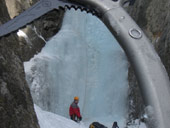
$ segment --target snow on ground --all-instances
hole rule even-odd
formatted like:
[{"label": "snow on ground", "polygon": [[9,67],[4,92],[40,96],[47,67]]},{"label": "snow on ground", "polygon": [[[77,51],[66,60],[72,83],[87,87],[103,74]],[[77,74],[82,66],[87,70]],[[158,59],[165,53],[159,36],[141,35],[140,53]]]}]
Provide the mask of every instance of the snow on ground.
[{"label": "snow on ground", "polygon": [[[42,110],[41,108],[36,105],[34,105],[35,111],[37,115],[37,117],[39,121],[40,128],[89,128],[89,124],[90,124],[95,121],[97,120],[97,121],[106,126],[109,128],[111,128],[111,125],[106,118],[104,118],[85,120],[85,122],[83,122],[77,123],[73,121],[62,116],[60,116],[56,114]],[[128,128],[146,128],[146,125],[143,123],[142,122],[139,126],[138,124],[138,120],[137,122],[136,120],[133,126],[129,126]],[[120,128],[125,128],[125,126],[121,126],[119,125]]]},{"label": "snow on ground", "polygon": [[50,112],[44,111],[39,107],[36,105],[34,105],[35,110],[37,115],[37,117],[39,121],[40,128],[87,128],[89,127],[85,127],[83,123],[77,123],[71,120],[66,118]]}]

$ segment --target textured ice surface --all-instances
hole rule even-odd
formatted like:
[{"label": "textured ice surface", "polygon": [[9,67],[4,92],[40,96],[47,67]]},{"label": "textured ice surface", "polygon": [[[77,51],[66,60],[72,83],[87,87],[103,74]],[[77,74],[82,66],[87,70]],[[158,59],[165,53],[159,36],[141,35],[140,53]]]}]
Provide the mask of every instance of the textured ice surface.
[{"label": "textured ice surface", "polygon": [[127,97],[128,82],[127,78],[128,74],[128,65],[126,57],[123,51],[120,47],[115,39],[102,22],[92,15],[72,10],[66,13],[62,27],[59,33],[49,40],[46,45],[39,54],[34,56],[30,61],[25,63],[25,69],[27,80],[29,84],[34,102],[43,109],[60,115],[69,118],[68,113],[69,106],[72,101],[74,96],[79,96],[80,100],[79,104],[84,122],[89,123],[93,121],[98,121],[110,127],[115,119],[122,128],[125,121],[127,107],[126,103]]}]

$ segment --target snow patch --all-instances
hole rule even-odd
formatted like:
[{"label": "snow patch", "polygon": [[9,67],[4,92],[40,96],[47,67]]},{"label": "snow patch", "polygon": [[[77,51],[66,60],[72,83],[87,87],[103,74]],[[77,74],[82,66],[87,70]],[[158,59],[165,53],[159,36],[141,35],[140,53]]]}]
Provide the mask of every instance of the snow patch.
[{"label": "snow patch", "polygon": [[34,104],[35,111],[37,115],[40,127],[41,128],[87,128],[89,127],[85,127],[83,123],[77,123],[71,120],[66,118],[53,113],[42,110],[41,108]]},{"label": "snow patch", "polygon": [[23,37],[26,41],[27,43],[31,45],[31,41],[29,39],[26,33],[21,30],[17,30],[19,31],[17,33],[18,37]]}]

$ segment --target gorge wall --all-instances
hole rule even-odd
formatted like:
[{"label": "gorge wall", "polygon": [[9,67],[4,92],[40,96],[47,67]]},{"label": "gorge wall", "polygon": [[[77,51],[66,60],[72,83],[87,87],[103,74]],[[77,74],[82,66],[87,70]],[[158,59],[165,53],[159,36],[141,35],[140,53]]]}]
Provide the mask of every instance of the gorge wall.
[{"label": "gorge wall", "polygon": [[[43,16],[39,19],[33,22],[33,23],[22,29],[26,34],[29,40],[21,36],[19,38],[16,33],[16,32],[8,35],[4,37],[0,38],[0,116],[0,128],[39,128],[39,127],[36,115],[34,111],[33,102],[31,97],[29,88],[25,79],[25,74],[23,66],[23,62],[30,59],[37,53],[38,53],[45,44],[45,41],[38,35],[42,35],[46,40],[56,33],[60,28],[63,15],[65,11],[59,11],[55,10],[47,14],[49,16]],[[22,0],[0,0],[0,25],[8,21],[16,16],[36,2],[38,0],[26,0],[28,1]]]}]

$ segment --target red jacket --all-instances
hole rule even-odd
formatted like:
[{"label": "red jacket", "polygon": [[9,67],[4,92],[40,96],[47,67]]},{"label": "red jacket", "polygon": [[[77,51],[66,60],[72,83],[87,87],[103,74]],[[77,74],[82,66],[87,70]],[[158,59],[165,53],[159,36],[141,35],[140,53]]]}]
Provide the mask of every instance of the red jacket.
[{"label": "red jacket", "polygon": [[78,118],[81,117],[80,110],[77,104],[73,102],[70,106],[69,111],[69,115],[71,116],[72,115],[76,115]]}]

